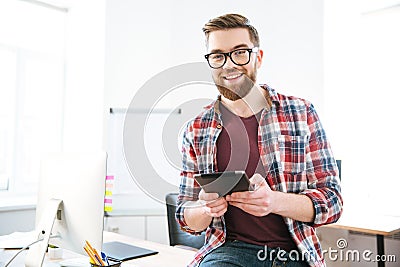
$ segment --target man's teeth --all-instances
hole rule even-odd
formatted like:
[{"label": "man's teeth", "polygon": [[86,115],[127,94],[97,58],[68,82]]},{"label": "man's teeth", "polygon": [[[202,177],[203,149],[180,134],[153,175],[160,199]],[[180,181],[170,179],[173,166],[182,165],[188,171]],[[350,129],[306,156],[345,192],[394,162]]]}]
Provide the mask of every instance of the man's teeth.
[{"label": "man's teeth", "polygon": [[235,74],[237,75],[226,76],[225,78],[229,80],[230,79],[234,79],[242,75],[240,74]]}]

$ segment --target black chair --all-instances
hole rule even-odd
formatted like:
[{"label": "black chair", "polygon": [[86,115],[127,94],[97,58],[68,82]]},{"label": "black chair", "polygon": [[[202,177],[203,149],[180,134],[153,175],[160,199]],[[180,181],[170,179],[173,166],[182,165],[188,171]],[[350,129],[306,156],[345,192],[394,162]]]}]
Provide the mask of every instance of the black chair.
[{"label": "black chair", "polygon": [[201,235],[195,236],[181,230],[180,226],[175,217],[175,212],[176,210],[178,193],[170,193],[166,195],[167,215],[169,235],[170,246],[179,246],[184,248],[187,247],[190,249],[198,249],[204,245],[205,237],[204,231]]},{"label": "black chair", "polygon": [[341,160],[336,160],[337,166],[338,166],[339,174],[339,179],[341,179]]}]

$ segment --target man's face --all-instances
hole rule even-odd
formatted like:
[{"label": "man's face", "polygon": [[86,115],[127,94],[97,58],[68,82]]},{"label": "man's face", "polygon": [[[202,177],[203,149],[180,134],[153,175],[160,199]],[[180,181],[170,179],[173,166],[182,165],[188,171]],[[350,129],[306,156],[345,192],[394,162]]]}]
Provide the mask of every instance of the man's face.
[{"label": "man's face", "polygon": [[[234,64],[228,56],[225,65],[218,69],[212,69],[212,77],[220,93],[228,99],[234,101],[242,98],[248,94],[256,82],[257,70],[261,65],[263,52],[261,50],[257,53],[250,53],[250,61],[248,64],[241,66]],[[237,29],[220,30],[211,32],[209,35],[208,46],[208,53],[221,52],[226,53],[237,49],[246,48],[253,48],[254,44],[251,42],[248,30],[243,28],[235,28]]]}]

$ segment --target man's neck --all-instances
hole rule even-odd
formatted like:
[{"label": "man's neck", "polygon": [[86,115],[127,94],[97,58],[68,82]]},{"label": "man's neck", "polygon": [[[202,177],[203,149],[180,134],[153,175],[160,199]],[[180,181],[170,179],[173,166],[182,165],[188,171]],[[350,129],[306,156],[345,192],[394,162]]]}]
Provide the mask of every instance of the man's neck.
[{"label": "man's neck", "polygon": [[269,107],[267,99],[268,95],[266,90],[257,85],[255,85],[250,91],[248,95],[241,99],[234,101],[228,99],[221,95],[221,100],[224,105],[232,112],[237,115],[241,117],[248,117],[252,116],[256,114],[264,108]]}]

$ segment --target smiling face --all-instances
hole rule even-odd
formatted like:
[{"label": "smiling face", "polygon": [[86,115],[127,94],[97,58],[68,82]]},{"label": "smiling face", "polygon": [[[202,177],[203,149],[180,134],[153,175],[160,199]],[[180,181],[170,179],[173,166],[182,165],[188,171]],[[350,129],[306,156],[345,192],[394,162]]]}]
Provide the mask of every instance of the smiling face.
[{"label": "smiling face", "polygon": [[[233,63],[229,57],[227,59],[223,67],[218,69],[212,69],[212,77],[220,93],[226,98],[233,101],[243,98],[250,92],[256,82],[257,70],[261,65],[263,53],[261,49],[258,53],[250,53],[250,62],[243,66],[239,66]],[[238,49],[245,48],[251,48],[255,47],[250,38],[248,30],[244,28],[232,28],[234,29],[220,30],[210,32],[208,40],[208,53],[222,52],[225,53]]]}]

